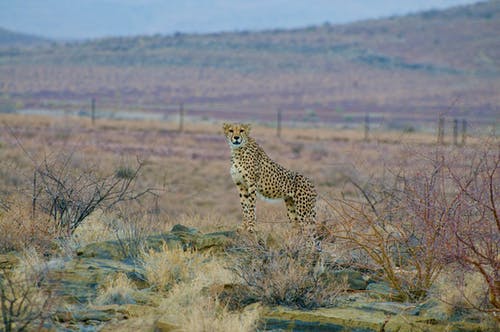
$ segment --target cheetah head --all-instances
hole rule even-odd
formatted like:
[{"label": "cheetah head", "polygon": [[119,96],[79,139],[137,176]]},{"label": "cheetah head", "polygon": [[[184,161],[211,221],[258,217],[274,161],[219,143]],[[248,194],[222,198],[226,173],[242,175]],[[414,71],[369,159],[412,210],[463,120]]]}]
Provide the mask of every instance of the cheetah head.
[{"label": "cheetah head", "polygon": [[250,124],[233,123],[235,124],[224,123],[223,126],[224,133],[229,144],[232,149],[238,148],[244,145],[248,140],[250,129]]}]

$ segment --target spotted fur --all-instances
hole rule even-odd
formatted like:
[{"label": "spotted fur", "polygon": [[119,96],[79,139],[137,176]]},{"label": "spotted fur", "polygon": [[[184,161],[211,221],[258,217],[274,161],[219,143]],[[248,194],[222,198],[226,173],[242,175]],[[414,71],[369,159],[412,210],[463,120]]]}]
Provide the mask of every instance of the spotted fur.
[{"label": "spotted fur", "polygon": [[292,223],[302,227],[306,224],[314,224],[316,219],[315,209],[317,194],[312,182],[304,176],[296,172],[287,169],[270,159],[264,151],[249,134],[251,125],[238,123],[234,124],[223,123],[223,128],[226,139],[231,149],[231,173],[233,180],[238,188],[243,215],[243,228],[250,232],[254,231],[256,219],[255,209],[257,196],[266,199],[279,199],[284,200],[287,210],[288,217]]}]

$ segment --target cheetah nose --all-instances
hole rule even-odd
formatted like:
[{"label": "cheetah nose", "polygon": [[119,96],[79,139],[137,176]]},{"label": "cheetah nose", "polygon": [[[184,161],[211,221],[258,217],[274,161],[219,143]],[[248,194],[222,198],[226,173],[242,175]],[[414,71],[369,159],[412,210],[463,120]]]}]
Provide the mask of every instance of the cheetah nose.
[{"label": "cheetah nose", "polygon": [[232,143],[235,145],[239,145],[241,144],[241,140],[239,136],[234,136],[236,137],[233,137]]}]

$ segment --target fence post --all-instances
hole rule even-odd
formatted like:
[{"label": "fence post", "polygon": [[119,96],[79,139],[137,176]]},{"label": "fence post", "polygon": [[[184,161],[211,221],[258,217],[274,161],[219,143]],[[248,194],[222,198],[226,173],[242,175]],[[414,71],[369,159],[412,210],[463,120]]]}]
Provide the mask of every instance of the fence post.
[{"label": "fence post", "polygon": [[443,144],[444,142],[444,118],[441,114],[438,120],[438,127],[437,140],[437,144]]},{"label": "fence post", "polygon": [[278,110],[277,113],[277,136],[278,138],[281,137],[281,125],[282,117],[281,110]]},{"label": "fence post", "polygon": [[184,129],[184,108],[183,103],[180,104],[179,113],[179,129],[178,129],[180,133],[182,133]]},{"label": "fence post", "polygon": [[462,134],[461,145],[464,146],[465,146],[466,142],[466,135],[467,125],[467,121],[466,119],[462,119]]},{"label": "fence post", "polygon": [[37,190],[37,169],[34,170],[33,179],[33,185],[32,204],[32,220],[34,220],[36,216],[36,208]]},{"label": "fence post", "polygon": [[369,140],[370,121],[370,118],[368,112],[366,115],[365,113],[364,124],[364,140],[367,141]]},{"label": "fence post", "polygon": [[456,117],[453,122],[453,143],[454,145],[458,145],[458,120]]},{"label": "fence post", "polygon": [[96,102],[95,98],[92,98],[91,101],[91,122],[93,126],[95,123],[95,114],[96,106]]}]

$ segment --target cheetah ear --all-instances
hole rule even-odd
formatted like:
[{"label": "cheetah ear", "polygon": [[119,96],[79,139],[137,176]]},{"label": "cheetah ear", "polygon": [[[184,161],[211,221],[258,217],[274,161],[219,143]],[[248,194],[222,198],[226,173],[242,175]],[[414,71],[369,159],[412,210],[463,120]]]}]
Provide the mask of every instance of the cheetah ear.
[{"label": "cheetah ear", "polygon": [[248,135],[250,132],[251,128],[251,124],[247,123],[248,124],[243,124],[242,126],[245,130],[247,133]]},{"label": "cheetah ear", "polygon": [[226,132],[228,131],[231,125],[228,123],[223,123],[223,131]]}]

